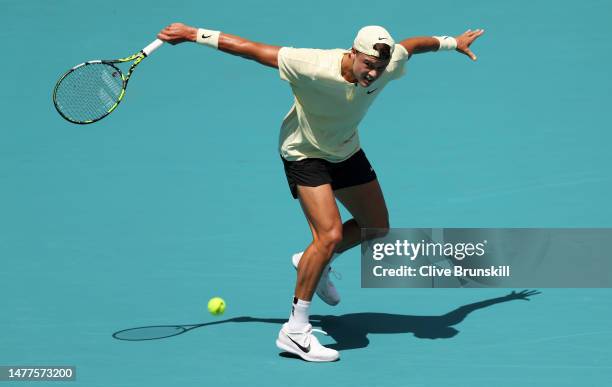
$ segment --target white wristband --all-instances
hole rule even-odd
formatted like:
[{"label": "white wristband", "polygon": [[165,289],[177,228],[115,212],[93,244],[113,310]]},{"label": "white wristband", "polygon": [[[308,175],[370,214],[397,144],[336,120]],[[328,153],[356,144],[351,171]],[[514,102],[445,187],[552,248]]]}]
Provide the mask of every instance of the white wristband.
[{"label": "white wristband", "polygon": [[197,32],[196,41],[197,43],[209,46],[218,49],[218,43],[221,32],[219,31],[210,30],[199,28]]},{"label": "white wristband", "polygon": [[457,47],[457,42],[455,38],[454,37],[446,36],[433,36],[439,41],[440,45],[438,51],[447,50],[455,50]]}]

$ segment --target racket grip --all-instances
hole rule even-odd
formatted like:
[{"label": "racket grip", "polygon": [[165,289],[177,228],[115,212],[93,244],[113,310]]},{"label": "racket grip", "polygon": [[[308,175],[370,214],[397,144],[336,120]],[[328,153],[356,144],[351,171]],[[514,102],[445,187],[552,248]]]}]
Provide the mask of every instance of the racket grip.
[{"label": "racket grip", "polygon": [[164,42],[162,40],[158,39],[155,40],[144,48],[143,47],[142,51],[145,55],[146,56],[150,55],[151,53],[160,47],[161,47]]}]

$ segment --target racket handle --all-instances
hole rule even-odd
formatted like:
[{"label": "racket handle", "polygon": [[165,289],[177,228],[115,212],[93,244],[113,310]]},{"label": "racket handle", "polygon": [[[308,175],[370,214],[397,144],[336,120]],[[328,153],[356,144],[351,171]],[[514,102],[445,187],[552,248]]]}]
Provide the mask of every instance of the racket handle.
[{"label": "racket handle", "polygon": [[158,39],[157,39],[145,47],[142,51],[145,55],[146,56],[150,55],[151,53],[160,47],[161,47],[164,42],[162,40]]}]

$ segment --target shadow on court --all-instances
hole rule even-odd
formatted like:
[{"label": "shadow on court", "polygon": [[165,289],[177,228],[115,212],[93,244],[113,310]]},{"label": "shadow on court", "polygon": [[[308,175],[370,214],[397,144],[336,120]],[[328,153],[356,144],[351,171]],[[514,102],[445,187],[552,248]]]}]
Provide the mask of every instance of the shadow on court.
[{"label": "shadow on court", "polygon": [[[310,318],[312,325],[326,331],[337,343],[327,346],[339,350],[363,348],[369,344],[368,334],[391,334],[412,333],[416,338],[431,339],[437,339],[452,338],[460,332],[454,326],[461,323],[471,312],[501,303],[516,300],[529,300],[529,297],[540,294],[540,291],[529,291],[525,290],[520,292],[512,292],[504,296],[481,301],[459,307],[443,315],[437,316],[419,316],[369,312],[345,314],[338,316],[331,315],[323,316],[313,314]],[[261,318],[244,316],[207,323],[188,325],[175,325],[149,326],[126,329],[114,333],[113,337],[119,340],[138,341],[162,339],[182,334],[194,329],[214,325],[228,323],[269,323],[281,325],[286,322],[286,318]]]}]

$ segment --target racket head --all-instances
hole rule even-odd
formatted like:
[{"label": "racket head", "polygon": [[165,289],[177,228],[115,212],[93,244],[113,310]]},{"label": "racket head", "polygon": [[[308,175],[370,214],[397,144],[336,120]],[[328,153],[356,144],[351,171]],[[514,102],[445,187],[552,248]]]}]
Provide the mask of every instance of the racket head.
[{"label": "racket head", "polygon": [[60,77],[55,86],[53,93],[53,102],[56,109],[61,116],[68,121],[77,124],[89,124],[100,120],[114,111],[123,98],[127,84],[127,77],[113,63],[104,61],[88,61],[73,67]]}]

